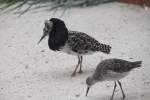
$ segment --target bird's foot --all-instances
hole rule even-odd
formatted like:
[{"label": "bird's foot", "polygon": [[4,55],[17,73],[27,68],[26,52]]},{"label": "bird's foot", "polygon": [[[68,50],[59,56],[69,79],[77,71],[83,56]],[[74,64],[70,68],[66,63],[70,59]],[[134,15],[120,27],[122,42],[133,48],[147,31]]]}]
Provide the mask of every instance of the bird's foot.
[{"label": "bird's foot", "polygon": [[125,100],[125,96],[124,95],[121,99],[121,100]]},{"label": "bird's foot", "polygon": [[84,72],[81,70],[79,70],[78,73],[82,74]]},{"label": "bird's foot", "polygon": [[71,76],[71,77],[75,77],[76,73],[72,73]]},{"label": "bird's foot", "polygon": [[113,97],[112,97],[108,100],[113,100]]}]

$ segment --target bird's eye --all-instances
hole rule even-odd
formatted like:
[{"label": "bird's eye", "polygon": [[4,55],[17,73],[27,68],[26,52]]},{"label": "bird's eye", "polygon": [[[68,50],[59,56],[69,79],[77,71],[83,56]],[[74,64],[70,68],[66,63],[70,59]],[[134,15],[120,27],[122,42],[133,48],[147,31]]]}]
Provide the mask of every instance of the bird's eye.
[{"label": "bird's eye", "polygon": [[43,30],[45,33],[47,30],[47,28],[45,26]]}]

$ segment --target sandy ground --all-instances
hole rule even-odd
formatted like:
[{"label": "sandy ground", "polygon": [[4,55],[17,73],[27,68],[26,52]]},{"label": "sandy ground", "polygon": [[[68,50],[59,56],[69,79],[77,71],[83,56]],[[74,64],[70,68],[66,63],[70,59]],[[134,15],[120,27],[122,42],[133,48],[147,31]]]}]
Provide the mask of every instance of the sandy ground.
[{"label": "sandy ground", "polygon": [[[145,10],[137,6],[135,6],[117,3],[109,3],[111,4],[98,5],[100,6],[85,8],[73,8],[68,10],[62,18],[66,23],[68,28],[74,30],[85,32],[97,39],[98,41],[112,45],[112,51],[110,55],[106,55],[102,53],[96,53],[92,55],[84,57],[83,68],[84,72],[81,76],[79,73],[76,77],[72,78],[70,76],[74,69],[75,65],[77,62],[77,57],[73,56],[60,52],[56,52],[49,50],[47,43],[47,39],[43,40],[41,44],[37,46],[37,43],[40,38],[42,34],[42,30],[44,25],[44,20],[52,17],[59,17],[61,11],[59,11],[53,16],[52,13],[44,10],[32,11],[27,13],[20,17],[17,17],[17,15],[10,13],[5,14],[0,16],[0,100],[109,100],[113,88],[114,82],[106,82],[98,83],[92,87],[87,98],[85,95],[86,88],[85,79],[93,72],[96,66],[102,59],[111,58],[120,58],[132,61],[143,60],[143,65],[142,67],[131,72],[130,75],[123,79],[122,83],[127,97],[126,100],[149,100],[150,96],[150,38],[150,9]],[[121,100],[121,92],[118,87],[116,93],[114,100]]]}]

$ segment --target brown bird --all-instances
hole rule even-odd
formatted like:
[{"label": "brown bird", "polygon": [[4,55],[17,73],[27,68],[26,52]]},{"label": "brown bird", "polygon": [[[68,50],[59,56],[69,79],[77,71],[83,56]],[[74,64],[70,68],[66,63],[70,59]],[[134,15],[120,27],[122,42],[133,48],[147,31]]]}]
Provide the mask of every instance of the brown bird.
[{"label": "brown bird", "polygon": [[87,88],[86,95],[86,97],[88,93],[91,86],[98,82],[107,81],[114,81],[115,84],[114,87],[112,95],[110,99],[113,100],[114,93],[116,88],[117,84],[118,83],[121,89],[122,94],[123,98],[122,96],[123,100],[125,98],[125,94],[122,87],[120,80],[121,79],[128,75],[131,70],[138,67],[142,67],[141,66],[142,61],[140,61],[132,62],[120,59],[107,59],[105,60],[104,60],[100,63],[98,65],[93,75],[88,77],[86,80]]}]

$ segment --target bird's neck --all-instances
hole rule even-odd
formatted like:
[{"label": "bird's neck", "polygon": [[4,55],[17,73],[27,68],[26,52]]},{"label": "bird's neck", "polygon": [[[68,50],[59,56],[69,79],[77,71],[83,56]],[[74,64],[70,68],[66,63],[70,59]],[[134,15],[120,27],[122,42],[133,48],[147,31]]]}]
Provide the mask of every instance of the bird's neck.
[{"label": "bird's neck", "polygon": [[58,50],[59,51],[61,47],[63,47],[68,39],[68,32],[67,28],[63,27],[65,28],[60,27],[62,28],[56,29],[54,28],[49,35],[49,39],[48,44],[49,44],[49,48],[53,50]]},{"label": "bird's neck", "polygon": [[103,75],[100,73],[94,73],[92,76],[93,80],[100,81],[104,81]]}]

